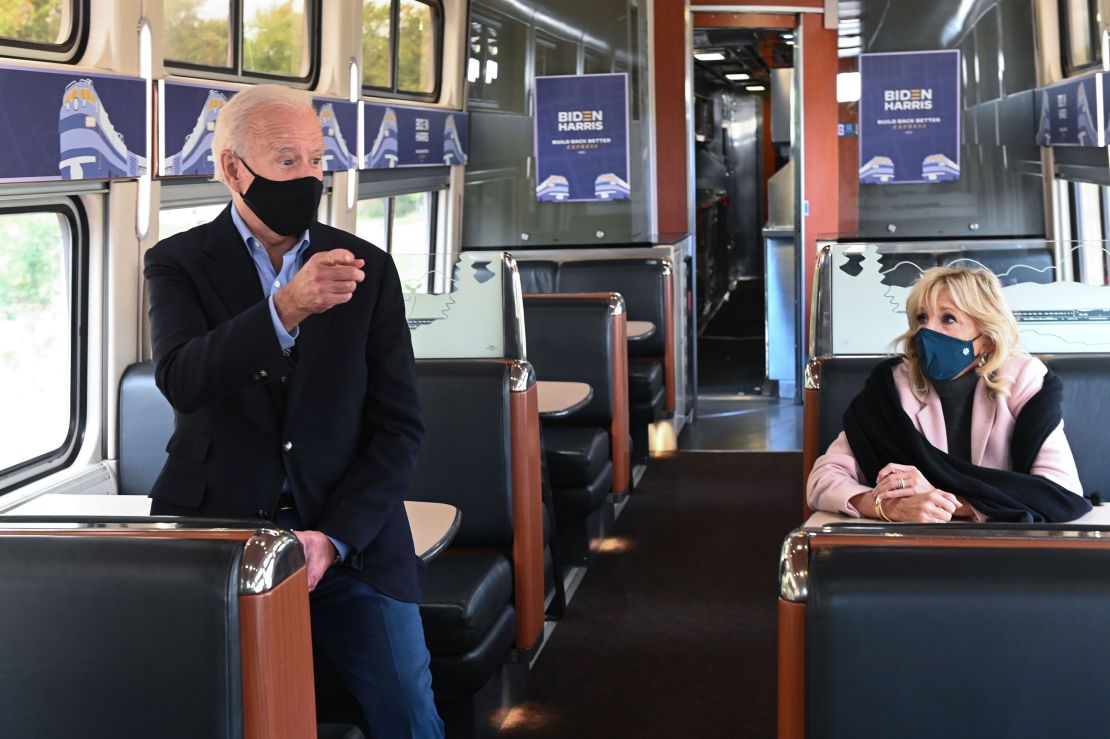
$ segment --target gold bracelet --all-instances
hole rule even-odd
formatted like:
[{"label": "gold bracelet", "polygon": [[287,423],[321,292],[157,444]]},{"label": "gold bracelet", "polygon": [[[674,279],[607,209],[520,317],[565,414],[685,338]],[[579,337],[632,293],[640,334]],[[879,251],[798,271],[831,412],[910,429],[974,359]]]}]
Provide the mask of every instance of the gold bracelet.
[{"label": "gold bracelet", "polygon": [[881,519],[886,522],[894,522],[885,513],[882,508],[882,500],[876,492],[873,499],[873,506]]}]

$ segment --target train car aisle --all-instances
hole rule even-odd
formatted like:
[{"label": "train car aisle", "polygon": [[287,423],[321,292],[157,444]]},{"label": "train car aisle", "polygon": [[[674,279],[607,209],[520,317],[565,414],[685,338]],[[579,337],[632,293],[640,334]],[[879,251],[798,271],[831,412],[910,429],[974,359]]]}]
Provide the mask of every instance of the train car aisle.
[{"label": "train car aisle", "polygon": [[772,737],[775,731],[777,565],[782,538],[799,523],[801,494],[801,453],[711,453],[683,451],[652,458],[650,472],[633,495],[606,543],[534,667],[526,695],[503,723],[502,737],[595,737],[629,736]]}]

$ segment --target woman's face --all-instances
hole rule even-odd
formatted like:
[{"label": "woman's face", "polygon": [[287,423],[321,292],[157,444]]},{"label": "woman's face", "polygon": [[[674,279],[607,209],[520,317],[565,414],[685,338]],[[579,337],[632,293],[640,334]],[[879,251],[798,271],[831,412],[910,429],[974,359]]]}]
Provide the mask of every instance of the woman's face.
[{"label": "woman's face", "polygon": [[981,329],[971,316],[954,305],[946,291],[938,293],[935,305],[923,305],[915,320],[918,328],[926,328],[962,340],[973,340],[974,352],[976,356],[994,347],[991,341],[982,335]]}]

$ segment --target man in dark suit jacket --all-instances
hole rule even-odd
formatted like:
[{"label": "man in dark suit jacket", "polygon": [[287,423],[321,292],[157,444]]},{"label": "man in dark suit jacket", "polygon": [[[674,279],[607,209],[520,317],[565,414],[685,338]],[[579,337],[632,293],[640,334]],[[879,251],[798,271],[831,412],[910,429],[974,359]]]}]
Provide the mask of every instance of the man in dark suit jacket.
[{"label": "man in dark suit jacket", "polygon": [[315,651],[334,667],[358,700],[375,737],[442,736],[443,728],[432,701],[429,661],[418,609],[422,565],[416,556],[403,502],[423,433],[411,345],[397,271],[389,256],[360,238],[316,222],[322,179],[323,142],[320,124],[307,94],[275,85],[260,85],[237,94],[219,113],[213,147],[218,177],[231,189],[232,204],[211,222],[162,241],[145,256],[157,384],[175,409],[176,425],[165,466],[152,491],[152,514],[272,519],[298,536],[306,553]]}]

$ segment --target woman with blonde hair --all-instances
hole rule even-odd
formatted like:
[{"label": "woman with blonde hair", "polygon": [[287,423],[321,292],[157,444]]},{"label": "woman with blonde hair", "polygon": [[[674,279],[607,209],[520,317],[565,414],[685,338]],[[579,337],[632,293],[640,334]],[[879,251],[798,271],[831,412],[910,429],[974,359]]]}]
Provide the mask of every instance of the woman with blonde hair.
[{"label": "woman with blonde hair", "polygon": [[1005,521],[1071,521],[1089,511],[1092,504],[1084,497],[1061,417],[1061,381],[1039,360],[1020,349],[1017,324],[1004,299],[998,279],[985,269],[935,268],[925,272],[906,300],[909,329],[896,340],[903,355],[878,365],[844,415],[844,430],[816,462],[808,480],[807,499],[812,509],[891,521],[942,523],[958,518]]}]

